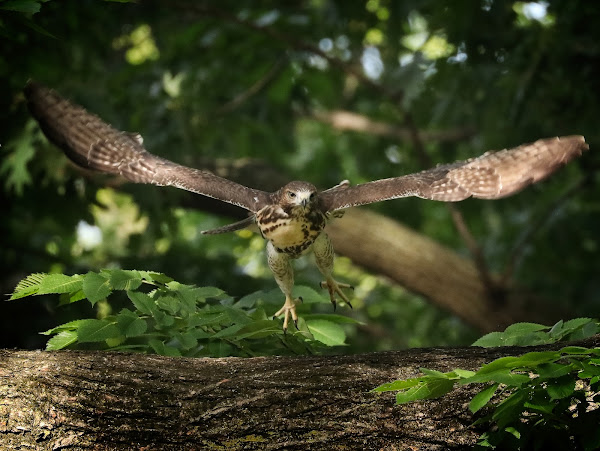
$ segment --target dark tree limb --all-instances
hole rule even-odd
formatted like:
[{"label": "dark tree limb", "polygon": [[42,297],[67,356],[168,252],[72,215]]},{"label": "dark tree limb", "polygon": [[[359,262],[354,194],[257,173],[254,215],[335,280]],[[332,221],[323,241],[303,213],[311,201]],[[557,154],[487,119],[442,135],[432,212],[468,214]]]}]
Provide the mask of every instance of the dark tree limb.
[{"label": "dark tree limb", "polygon": [[[369,391],[385,382],[417,375],[420,367],[446,371],[456,367],[472,369],[503,355],[518,354],[539,348],[484,348],[424,349],[346,356],[332,356],[199,359],[177,358],[120,353],[63,351],[59,352],[0,350],[0,448],[4,450],[19,449],[53,450],[62,449],[146,449],[177,450],[206,449],[316,449],[426,449],[430,450],[465,449],[474,444],[479,433],[470,426],[473,420],[466,406],[477,387],[463,387],[438,400],[395,406],[393,393],[375,394]],[[587,342],[587,346],[598,346],[600,340],[596,337]]]}]

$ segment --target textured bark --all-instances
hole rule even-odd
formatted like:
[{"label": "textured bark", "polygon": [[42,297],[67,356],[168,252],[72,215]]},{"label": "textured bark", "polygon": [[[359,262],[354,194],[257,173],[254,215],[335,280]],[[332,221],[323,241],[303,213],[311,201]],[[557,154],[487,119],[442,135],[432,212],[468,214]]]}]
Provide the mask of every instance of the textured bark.
[{"label": "textured bark", "polygon": [[[475,388],[463,387],[438,400],[395,406],[393,393],[375,394],[369,391],[379,384],[416,375],[420,366],[443,371],[456,367],[471,369],[500,356],[539,348],[491,348],[422,349],[348,356],[335,356],[193,359],[119,353],[66,351],[56,352],[0,350],[0,450],[27,449],[46,450],[69,449],[138,449],[142,450],[241,449],[425,449],[429,450],[466,449],[474,443],[478,434],[470,425],[473,420],[466,406]],[[600,338],[587,341],[587,346],[598,346]]]}]

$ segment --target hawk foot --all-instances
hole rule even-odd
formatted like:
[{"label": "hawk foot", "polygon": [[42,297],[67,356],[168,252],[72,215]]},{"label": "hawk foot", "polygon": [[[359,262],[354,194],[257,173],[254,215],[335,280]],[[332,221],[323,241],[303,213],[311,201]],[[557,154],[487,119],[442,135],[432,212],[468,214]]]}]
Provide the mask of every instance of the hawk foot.
[{"label": "hawk foot", "polygon": [[291,317],[297,330],[298,328],[298,317],[296,311],[296,304],[303,301],[302,297],[295,299],[287,296],[283,307],[274,314],[273,319],[281,315],[284,315],[283,330],[285,335],[288,327],[289,318]]},{"label": "hawk foot", "polygon": [[334,279],[328,279],[328,280],[321,282],[321,288],[327,288],[329,293],[331,302],[335,312],[337,304],[336,294],[351,308],[353,308],[348,298],[342,290],[342,288],[346,288],[354,290],[354,287],[348,284],[336,282]]}]

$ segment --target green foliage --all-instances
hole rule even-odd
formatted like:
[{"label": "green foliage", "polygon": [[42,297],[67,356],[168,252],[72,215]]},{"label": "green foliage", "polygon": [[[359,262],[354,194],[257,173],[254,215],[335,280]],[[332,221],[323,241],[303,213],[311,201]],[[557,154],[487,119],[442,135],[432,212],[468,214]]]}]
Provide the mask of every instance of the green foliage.
[{"label": "green foliage", "polygon": [[[203,237],[197,231],[220,224],[225,219],[192,210],[187,196],[174,190],[126,184],[73,170],[60,151],[43,140],[25,105],[22,89],[29,77],[42,82],[120,129],[140,133],[149,151],[194,168],[221,158],[234,165],[249,157],[279,171],[287,179],[306,179],[323,189],[348,178],[353,184],[424,169],[424,157],[435,163],[476,156],[484,150],[502,148],[542,137],[582,133],[593,149],[544,183],[497,203],[472,199],[458,204],[492,271],[502,273],[509,261],[514,270],[510,283],[549,301],[548,311],[564,311],[570,317],[596,315],[600,284],[595,263],[600,257],[598,179],[593,178],[556,205],[563,192],[599,165],[594,143],[600,142],[599,64],[600,47],[599,8],[589,0],[549,2],[544,20],[527,17],[528,2],[455,2],[409,0],[356,2],[336,0],[305,2],[139,2],[0,0],[0,78],[5,95],[0,96],[0,166],[3,242],[0,272],[0,291],[6,294],[25,273],[40,272],[74,274],[114,267],[147,268],[168,273],[180,282],[220,286],[232,297],[276,286],[264,270],[264,248],[241,236]],[[349,333],[347,352],[471,343],[475,337],[469,326],[406,289],[389,287],[374,276],[336,262],[337,275],[360,288],[352,315],[371,325]],[[406,199],[370,206],[463,253],[467,251],[443,203]],[[46,297],[33,304],[12,303],[0,316],[0,340],[3,346],[38,347],[34,332],[73,319],[68,309],[52,309]],[[382,125],[351,131],[317,116],[339,111],[357,114],[356,119],[377,121]],[[94,245],[83,243],[76,231],[80,220],[101,230],[102,240]],[[298,283],[316,287],[321,275],[309,265],[296,273]],[[251,184],[260,189],[278,189],[256,171]],[[369,79],[366,63],[368,55],[381,72]],[[514,244],[531,227],[536,230],[522,247]],[[541,322],[542,309],[532,309],[530,321]],[[410,138],[412,122],[423,149]],[[550,209],[552,218],[537,226]],[[108,185],[119,195],[105,193]]]},{"label": "green foliage", "polygon": [[[299,320],[298,330],[289,330],[285,335],[279,322],[267,317],[265,306],[270,310],[273,303],[283,298],[278,290],[270,293],[257,292],[235,301],[220,289],[182,284],[161,273],[116,269],[71,276],[61,274],[33,274],[19,282],[9,300],[14,300],[34,295],[49,294],[61,294],[61,304],[69,304],[86,299],[92,306],[124,291],[130,303],[115,314],[110,314],[98,319],[79,319],[47,330],[44,334],[51,336],[45,349],[54,350],[73,348],[123,350],[174,356],[248,356],[274,354],[300,354],[320,352],[327,347],[344,345],[346,334],[340,324],[356,322],[348,318],[336,315],[306,315]],[[306,304],[328,302],[309,287],[297,287]]]},{"label": "green foliage", "polygon": [[[476,425],[487,424],[488,430],[479,437],[478,448],[523,449],[577,449],[594,450],[600,446],[600,432],[597,427],[600,417],[597,405],[600,400],[600,348],[589,348],[577,346],[566,346],[558,350],[530,352],[517,356],[502,357],[484,365],[476,371],[461,369],[443,372],[421,368],[422,376],[383,384],[372,391],[377,392],[397,391],[396,400],[398,404],[441,397],[458,386],[473,384],[486,384],[471,400],[469,408],[472,413],[483,411],[484,415],[476,421]],[[502,346],[510,344],[529,345],[558,342],[584,338],[598,334],[599,321],[588,318],[578,318],[567,322],[559,321],[552,328],[532,323],[520,323],[509,326],[504,332],[489,334],[477,341],[473,345]]]}]

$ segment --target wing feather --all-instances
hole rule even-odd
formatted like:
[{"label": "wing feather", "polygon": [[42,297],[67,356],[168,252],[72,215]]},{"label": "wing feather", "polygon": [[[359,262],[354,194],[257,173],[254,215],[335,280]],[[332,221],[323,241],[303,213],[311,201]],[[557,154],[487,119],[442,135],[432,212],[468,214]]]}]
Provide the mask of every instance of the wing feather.
[{"label": "wing feather", "polygon": [[440,166],[414,174],[379,180],[339,190],[321,192],[322,204],[328,212],[355,206],[404,197],[413,196],[445,202],[455,202],[471,197],[486,199],[497,199],[511,195],[531,184],[540,181],[589,148],[583,136],[568,136],[543,139],[511,149],[507,149],[496,152],[489,152],[479,157]]},{"label": "wing feather", "polygon": [[270,193],[253,189],[215,175],[209,171],[189,168],[151,154],[143,146],[142,137],[138,134],[118,131],[95,115],[61,97],[55,92],[31,81],[26,85],[25,92],[29,108],[49,140],[62,149],[70,159],[80,166],[108,173],[119,174],[133,182],[176,187],[220,200],[256,212],[270,201]]}]

